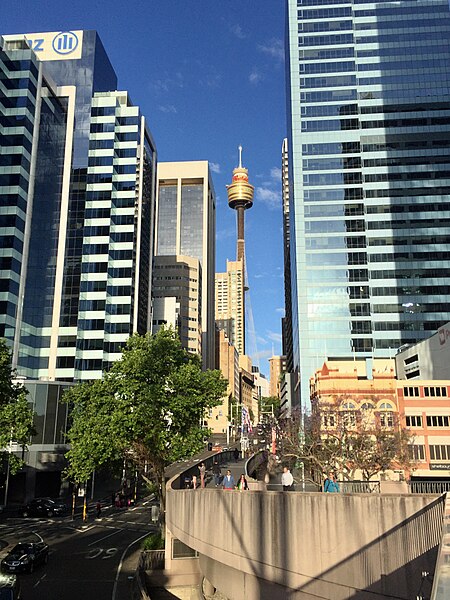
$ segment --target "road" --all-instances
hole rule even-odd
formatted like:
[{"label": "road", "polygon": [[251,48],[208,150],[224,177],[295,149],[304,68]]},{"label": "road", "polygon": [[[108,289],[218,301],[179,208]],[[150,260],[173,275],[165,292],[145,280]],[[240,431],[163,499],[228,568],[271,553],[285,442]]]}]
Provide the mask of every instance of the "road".
[{"label": "road", "polygon": [[15,518],[6,519],[0,523],[0,559],[19,541],[34,541],[42,539],[50,546],[49,561],[47,565],[37,567],[33,574],[20,574],[23,600],[95,600],[123,600],[120,591],[124,581],[133,574],[123,567],[122,560],[141,545],[139,539],[157,530],[150,522],[150,505],[143,505],[128,509],[107,509],[99,520],[91,518],[84,525],[79,518],[72,522],[71,517],[47,519]]}]

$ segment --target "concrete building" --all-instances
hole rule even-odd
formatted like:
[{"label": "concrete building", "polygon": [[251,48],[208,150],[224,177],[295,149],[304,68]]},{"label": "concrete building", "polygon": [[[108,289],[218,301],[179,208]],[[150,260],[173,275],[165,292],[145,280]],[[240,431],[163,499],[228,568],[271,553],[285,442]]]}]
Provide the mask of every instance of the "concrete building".
[{"label": "concrete building", "polygon": [[225,273],[216,273],[215,280],[215,317],[217,326],[225,332],[230,341],[236,348],[239,354],[244,354],[245,350],[245,317],[244,313],[245,281],[244,265],[242,260],[232,261],[227,261],[227,269]]},{"label": "concrete building", "polygon": [[392,358],[399,347],[423,340],[449,320],[450,306],[446,298],[450,282],[448,242],[450,227],[447,219],[450,161],[448,135],[450,88],[450,10],[447,0],[428,0],[424,2],[358,2],[352,5],[333,0],[324,7],[322,0],[288,0],[286,53],[288,114],[290,229],[294,370],[298,368],[303,402],[308,405],[310,376],[328,359],[354,358]]},{"label": "concrete building", "polygon": [[397,375],[398,379],[441,380],[450,380],[450,323],[446,323],[440,327],[436,333],[427,339],[400,350],[395,358]]},{"label": "concrete building", "polygon": [[286,356],[273,356],[269,358],[270,380],[270,396],[276,397],[280,398],[280,391],[281,379],[282,375],[286,370]]},{"label": "concrete building", "polygon": [[219,406],[211,409],[207,421],[207,426],[211,429],[213,434],[227,434],[228,439],[235,430],[232,431],[233,419],[237,419],[237,415],[231,413],[236,411],[233,407],[240,404],[240,381],[239,356],[236,348],[231,342],[224,331],[216,329],[216,368],[220,370],[223,376],[228,382],[226,394]]},{"label": "concrete building", "polygon": [[284,264],[284,286],[285,308],[285,315],[282,321],[282,351],[286,358],[286,371],[292,373],[294,368],[293,349],[293,338],[291,288],[292,287],[291,274],[290,227],[290,205],[289,201],[290,197],[289,192],[289,163],[288,140],[285,138],[282,145],[282,194],[283,216],[283,242]]},{"label": "concrete building", "polygon": [[[156,221],[155,256],[179,256],[197,258],[200,264],[201,272],[199,288],[201,288],[201,349],[204,368],[213,368],[215,359],[214,344],[214,286],[215,264],[215,192],[207,161],[194,161],[190,162],[165,162],[158,165],[157,216]],[[162,272],[157,276],[163,276]]]},{"label": "concrete building", "polygon": [[95,378],[119,355],[121,346],[132,331],[146,332],[149,325],[150,273],[155,185],[156,150],[144,119],[125,94],[117,91],[117,79],[96,31],[72,31],[3,36],[0,42],[2,81],[0,110],[4,124],[0,138],[2,169],[0,182],[1,216],[4,234],[0,257],[3,262],[0,331],[12,347],[13,363],[19,375],[26,378],[67,381]]},{"label": "concrete building", "polygon": [[162,325],[171,326],[179,333],[180,340],[183,348],[192,353],[202,356],[202,272],[200,262],[198,258],[187,256],[178,256],[155,256],[153,268],[153,317],[152,332],[156,333]]}]

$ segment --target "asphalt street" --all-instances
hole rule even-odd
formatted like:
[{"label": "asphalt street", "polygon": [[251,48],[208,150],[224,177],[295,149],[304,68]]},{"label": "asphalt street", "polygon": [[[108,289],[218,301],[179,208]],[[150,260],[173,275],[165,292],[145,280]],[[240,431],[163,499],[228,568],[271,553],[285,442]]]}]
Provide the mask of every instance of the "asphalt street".
[{"label": "asphalt street", "polygon": [[100,519],[89,518],[84,525],[79,517],[73,521],[71,517],[47,519],[17,518],[10,518],[0,522],[0,559],[18,542],[44,540],[50,547],[49,561],[47,565],[37,567],[32,574],[19,574],[23,600],[96,600],[122,600],[121,593],[126,580],[133,575],[132,571],[124,566],[127,555],[140,547],[140,539],[157,530],[150,521],[150,504],[143,504],[129,509],[107,508]]}]

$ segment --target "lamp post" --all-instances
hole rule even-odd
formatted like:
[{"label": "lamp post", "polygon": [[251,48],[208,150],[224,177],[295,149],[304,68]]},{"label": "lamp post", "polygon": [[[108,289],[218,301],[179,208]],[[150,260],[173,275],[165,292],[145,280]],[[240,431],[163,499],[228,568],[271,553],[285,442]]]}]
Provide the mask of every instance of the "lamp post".
[{"label": "lamp post", "polygon": [[8,447],[8,457],[7,468],[5,485],[4,502],[5,507],[7,504],[9,487],[10,469],[11,452],[12,448],[12,440],[13,430],[11,427],[10,440]]}]

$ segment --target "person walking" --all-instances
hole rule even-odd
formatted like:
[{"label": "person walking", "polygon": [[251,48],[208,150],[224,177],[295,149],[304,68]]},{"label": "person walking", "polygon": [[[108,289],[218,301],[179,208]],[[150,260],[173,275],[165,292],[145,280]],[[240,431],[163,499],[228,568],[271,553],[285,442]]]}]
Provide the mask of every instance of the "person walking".
[{"label": "person walking", "polygon": [[233,452],[234,456],[235,462],[238,462],[239,457],[240,453],[237,447],[236,447]]},{"label": "person walking", "polygon": [[234,490],[236,485],[235,480],[230,470],[227,470],[227,472],[224,478],[223,483],[223,489],[226,490]]},{"label": "person walking", "polygon": [[219,487],[220,483],[221,474],[221,470],[220,465],[219,465],[217,460],[215,460],[213,466],[212,470],[214,479],[215,487]]},{"label": "person walking", "polygon": [[194,475],[192,475],[192,486],[194,490],[197,488],[197,477],[194,473]]},{"label": "person walking", "polygon": [[96,504],[96,517],[98,520],[101,516],[101,503],[99,499]]},{"label": "person walking", "polygon": [[238,481],[236,488],[241,491],[249,489],[247,481],[245,477],[245,474],[241,474],[241,475]]},{"label": "person walking", "polygon": [[324,483],[323,490],[323,491],[329,493],[336,493],[340,492],[340,488],[338,483],[336,480],[335,474],[332,472],[330,472],[328,478],[327,477]]},{"label": "person walking", "polygon": [[292,474],[287,466],[284,466],[282,475],[281,480],[283,488],[283,491],[292,491],[293,487],[293,484],[294,480]]},{"label": "person walking", "polygon": [[201,488],[205,488],[205,482],[206,468],[204,463],[202,462],[199,467]]}]

